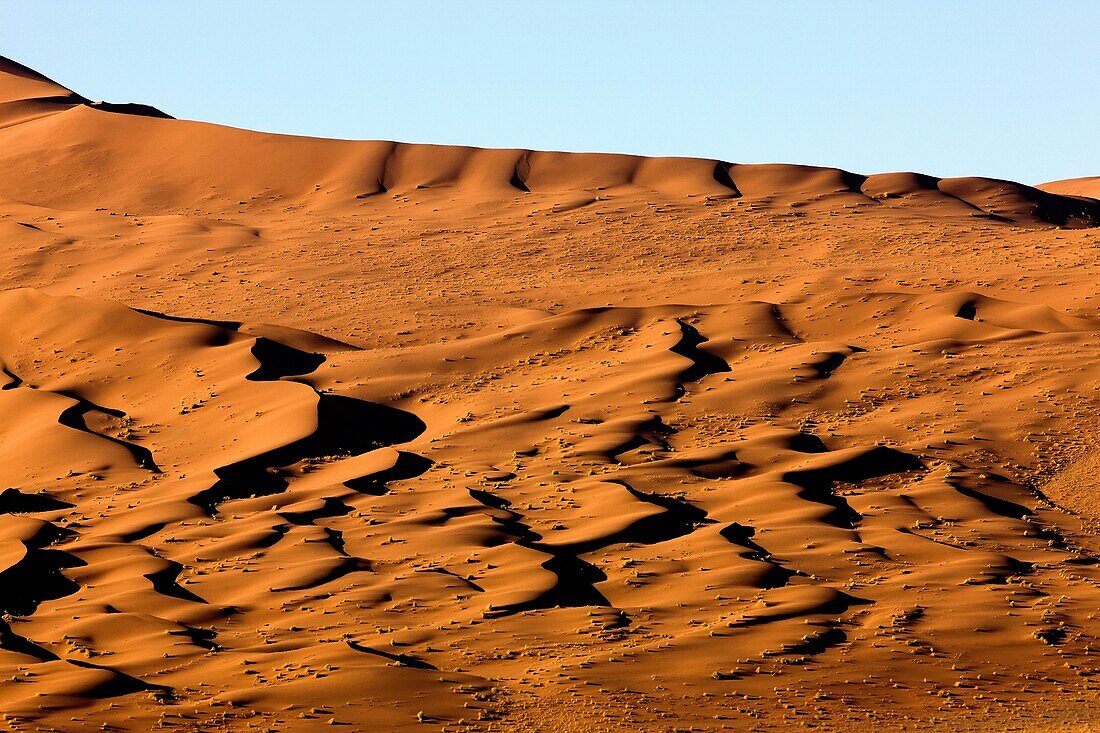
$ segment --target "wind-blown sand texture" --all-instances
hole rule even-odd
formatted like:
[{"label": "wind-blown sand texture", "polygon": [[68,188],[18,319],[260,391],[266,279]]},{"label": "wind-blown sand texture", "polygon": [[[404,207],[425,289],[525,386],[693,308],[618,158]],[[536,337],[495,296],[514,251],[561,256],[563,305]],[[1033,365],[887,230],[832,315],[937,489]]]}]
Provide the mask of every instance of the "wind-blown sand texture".
[{"label": "wind-blown sand texture", "polygon": [[175,119],[144,105],[97,105],[16,63],[0,59],[0,319],[0,710],[7,730],[367,730],[525,731],[838,730],[1087,730],[1099,724],[1100,470],[1100,203],[1093,188],[895,173],[868,176],[814,167],[327,140],[273,135]]}]

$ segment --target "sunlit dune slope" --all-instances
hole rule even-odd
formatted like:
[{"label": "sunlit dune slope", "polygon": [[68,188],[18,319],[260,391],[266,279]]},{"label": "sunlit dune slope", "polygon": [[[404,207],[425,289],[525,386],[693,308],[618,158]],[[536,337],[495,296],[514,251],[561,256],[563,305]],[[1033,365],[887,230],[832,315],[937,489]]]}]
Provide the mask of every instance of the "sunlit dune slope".
[{"label": "sunlit dune slope", "polygon": [[199,204],[204,201],[260,196],[311,201],[327,206],[343,206],[375,196],[441,188],[460,198],[512,203],[520,194],[585,194],[591,201],[604,191],[760,200],[771,206],[836,208],[871,205],[938,216],[984,216],[1026,223],[1074,221],[1100,223],[1100,204],[1069,199],[1016,183],[978,178],[941,179],[910,173],[860,175],[836,169],[794,165],[740,165],[711,160],[468,148],[373,141],[344,141],[265,134],[201,123],[158,118],[133,105],[98,106],[13,62],[0,58],[0,160],[3,164],[0,195],[68,208],[95,205],[133,208],[144,213]]},{"label": "sunlit dune slope", "polygon": [[1100,177],[1093,176],[1049,182],[1042,184],[1038,188],[1049,192],[1065,196],[1087,197],[1093,199],[1100,199]]}]

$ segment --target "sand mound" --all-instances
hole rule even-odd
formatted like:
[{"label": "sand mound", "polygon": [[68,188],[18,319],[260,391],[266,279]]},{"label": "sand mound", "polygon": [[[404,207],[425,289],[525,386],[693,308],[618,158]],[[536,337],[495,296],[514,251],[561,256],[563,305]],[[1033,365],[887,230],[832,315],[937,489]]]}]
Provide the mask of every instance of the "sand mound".
[{"label": "sand mound", "polygon": [[827,729],[1043,730],[1095,725],[1100,552],[1095,513],[1100,339],[1098,231],[1086,227],[1100,204],[988,178],[942,179],[908,173],[862,176],[829,168],[292,138],[161,118],[140,109],[106,110],[15,63],[0,64],[0,233],[9,254],[0,264],[0,565],[0,713],[11,730],[314,730],[324,724],[356,730],[785,730],[812,721]]},{"label": "sand mound", "polygon": [[[960,655],[1001,671],[1042,669],[1052,644],[1064,658],[1087,657],[1087,635],[1065,633],[1085,623],[1100,594],[1069,569],[1096,562],[1089,550],[1061,538],[1068,522],[1018,478],[984,472],[979,446],[1011,444],[1026,428],[1006,414],[1033,397],[1029,383],[972,368],[970,354],[993,349],[1005,363],[1053,340],[1059,346],[1030,367],[1082,394],[1089,380],[1059,356],[1068,347],[1096,342],[1100,322],[963,292],[946,297],[888,296],[873,304],[814,302],[793,319],[786,306],[766,303],[582,310],[549,317],[490,336],[381,354],[346,350],[324,355],[220,325],[165,318],[109,304],[16,289],[0,297],[7,422],[0,434],[0,470],[12,486],[1,495],[5,608],[15,619],[5,631],[0,660],[27,678],[6,711],[33,720],[49,709],[84,710],[111,721],[110,704],[122,698],[132,726],[183,714],[247,719],[277,728],[324,718],[364,726],[386,708],[390,726],[414,722],[417,711],[439,720],[510,714],[510,704],[493,689],[500,678],[536,679],[563,694],[585,677],[617,691],[688,685],[719,695],[734,687],[756,701],[741,708],[759,714],[776,678],[793,689],[812,684],[825,711],[846,694],[845,672],[828,659],[906,680],[915,664],[931,690],[953,690]],[[830,317],[832,308],[881,309],[890,306],[879,322],[899,340],[875,347],[869,321]],[[945,394],[984,393],[947,422],[927,422]],[[393,382],[424,398],[385,405],[372,395]],[[515,636],[543,651],[515,667]],[[369,382],[342,395],[332,388],[365,375]],[[898,386],[891,377],[906,369],[925,375]],[[1073,507],[1088,495],[1075,468]],[[957,705],[973,699],[977,686],[950,695]],[[904,690],[891,703],[905,709]]]},{"label": "sand mound", "polygon": [[1084,197],[1094,199],[1100,199],[1100,176],[1094,176],[1057,181],[1041,184],[1039,189],[1064,196]]}]

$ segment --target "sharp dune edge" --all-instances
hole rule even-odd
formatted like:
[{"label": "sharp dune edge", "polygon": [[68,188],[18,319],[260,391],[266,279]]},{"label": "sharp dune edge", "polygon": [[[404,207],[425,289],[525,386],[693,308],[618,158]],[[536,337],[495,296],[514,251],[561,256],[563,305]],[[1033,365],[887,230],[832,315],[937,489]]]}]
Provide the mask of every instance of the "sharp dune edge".
[{"label": "sharp dune edge", "polygon": [[0,61],[0,279],[0,605],[0,713],[8,730],[317,730],[577,731],[784,730],[1094,730],[1098,714],[1100,385],[1100,203],[1093,178],[1034,187],[984,178],[940,179],[908,172],[867,176],[817,167],[326,140],[265,134],[176,119],[145,105],[95,103],[6,58]]}]

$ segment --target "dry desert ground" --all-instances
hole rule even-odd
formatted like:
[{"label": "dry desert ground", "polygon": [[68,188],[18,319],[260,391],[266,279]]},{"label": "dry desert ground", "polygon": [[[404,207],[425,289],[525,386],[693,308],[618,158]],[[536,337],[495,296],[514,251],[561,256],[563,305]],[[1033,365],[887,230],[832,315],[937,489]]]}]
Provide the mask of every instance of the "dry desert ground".
[{"label": "dry desert ground", "polygon": [[5,730],[460,731],[1082,731],[1100,728],[1100,200],[1096,177],[1033,187],[1001,180],[613,155],[482,149],[280,136],[174,119],[148,106],[97,104],[17,63],[0,59],[0,689]]}]

